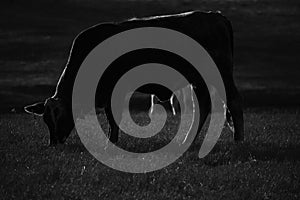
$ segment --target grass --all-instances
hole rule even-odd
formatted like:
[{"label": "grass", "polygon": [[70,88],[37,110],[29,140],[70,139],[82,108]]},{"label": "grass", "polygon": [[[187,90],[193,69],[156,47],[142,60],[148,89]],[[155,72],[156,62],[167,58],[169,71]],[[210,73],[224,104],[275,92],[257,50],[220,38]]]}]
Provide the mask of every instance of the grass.
[{"label": "grass", "polygon": [[[236,146],[232,141],[232,136],[228,128],[224,129],[220,139],[211,153],[202,160],[197,157],[203,134],[195,142],[187,152],[174,163],[161,170],[144,174],[133,174],[116,171],[99,162],[89,154],[80,141],[79,137],[73,133],[65,145],[54,148],[47,148],[48,134],[42,119],[23,114],[12,114],[2,115],[0,120],[2,137],[1,142],[1,180],[0,189],[2,199],[111,199],[258,199],[298,199],[300,194],[300,175],[299,138],[300,124],[300,109],[273,109],[247,109],[246,114],[246,143],[242,146]],[[172,135],[172,131],[166,131],[175,126],[170,119],[166,128],[156,142],[135,143],[120,136],[121,146],[136,144],[135,150],[142,146],[147,149],[159,146],[165,135]],[[100,121],[105,124],[105,119]]]}]

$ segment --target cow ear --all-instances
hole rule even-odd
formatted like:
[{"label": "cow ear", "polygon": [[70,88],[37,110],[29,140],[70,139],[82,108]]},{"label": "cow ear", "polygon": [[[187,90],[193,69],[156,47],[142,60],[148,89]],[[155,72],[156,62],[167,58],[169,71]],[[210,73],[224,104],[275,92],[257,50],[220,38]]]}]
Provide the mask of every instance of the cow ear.
[{"label": "cow ear", "polygon": [[24,107],[24,109],[27,113],[34,114],[39,116],[43,115],[45,108],[44,102],[39,102],[31,105],[27,105],[29,106]]}]

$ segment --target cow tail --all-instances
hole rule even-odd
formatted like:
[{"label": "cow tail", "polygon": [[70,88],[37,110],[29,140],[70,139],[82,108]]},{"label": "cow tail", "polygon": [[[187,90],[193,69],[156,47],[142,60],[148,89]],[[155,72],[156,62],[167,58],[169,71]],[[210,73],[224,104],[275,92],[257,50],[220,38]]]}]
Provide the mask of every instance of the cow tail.
[{"label": "cow tail", "polygon": [[[234,45],[233,30],[232,25],[230,21],[231,20],[227,20],[229,19],[223,15],[222,16],[225,22],[227,28],[229,32],[230,45],[231,51],[231,55],[232,65],[233,63],[234,49]],[[231,68],[231,74],[233,70],[233,65]]]},{"label": "cow tail", "polygon": [[230,38],[231,42],[231,46],[232,56],[233,57],[234,42],[233,35],[233,30],[231,22],[226,18],[227,25],[229,29]]}]

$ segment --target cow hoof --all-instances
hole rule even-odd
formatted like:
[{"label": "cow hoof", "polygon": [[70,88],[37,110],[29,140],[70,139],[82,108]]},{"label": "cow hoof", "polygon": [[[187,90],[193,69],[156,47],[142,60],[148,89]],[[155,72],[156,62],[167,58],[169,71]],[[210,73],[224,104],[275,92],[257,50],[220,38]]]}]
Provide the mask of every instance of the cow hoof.
[{"label": "cow hoof", "polygon": [[54,147],[56,147],[57,144],[49,143],[47,146],[51,148]]},{"label": "cow hoof", "polygon": [[245,142],[244,137],[234,137],[234,142],[237,144],[243,144]]},{"label": "cow hoof", "polygon": [[54,147],[58,144],[57,140],[50,140],[48,144],[48,147]]},{"label": "cow hoof", "polygon": [[59,140],[59,142],[60,144],[64,144],[67,138],[65,136],[63,139]]},{"label": "cow hoof", "polygon": [[111,137],[109,138],[110,142],[112,142],[113,144],[117,144],[118,140],[118,138],[116,137]]}]

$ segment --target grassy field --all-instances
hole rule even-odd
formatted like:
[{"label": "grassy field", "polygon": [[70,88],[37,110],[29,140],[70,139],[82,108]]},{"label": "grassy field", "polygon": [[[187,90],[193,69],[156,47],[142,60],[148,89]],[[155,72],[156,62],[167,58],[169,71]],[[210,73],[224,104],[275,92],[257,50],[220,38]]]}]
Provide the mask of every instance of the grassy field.
[{"label": "grassy field", "polygon": [[[93,0],[68,0],[63,2],[54,0],[30,0],[25,2],[18,0],[0,2],[0,166],[0,199],[300,199],[300,78],[300,56],[300,27],[299,23],[300,13],[300,4],[295,0],[236,0],[150,1],[104,0],[100,2]],[[245,101],[246,142],[241,147],[232,143],[232,135],[228,128],[224,129],[220,139],[211,153],[202,160],[197,157],[204,131],[189,150],[179,160],[162,170],[145,174],[127,174],[110,169],[93,158],[83,146],[77,134],[73,133],[65,145],[54,148],[47,148],[48,132],[41,118],[27,115],[22,112],[22,106],[43,99],[53,93],[55,84],[64,66],[72,40],[81,30],[100,22],[125,19],[135,17],[186,11],[191,9],[210,10],[219,10],[230,19],[233,25],[235,40],[235,65],[234,77]],[[171,137],[177,122],[173,119],[154,142],[150,143],[129,141],[121,135],[121,146],[134,150],[158,148]]]},{"label": "grassy field", "polygon": [[[246,120],[246,141],[244,145],[239,147],[234,145],[230,131],[225,128],[218,143],[210,154],[202,160],[197,157],[202,137],[198,138],[195,143],[178,161],[161,170],[145,174],[130,174],[113,170],[98,161],[86,151],[77,134],[73,133],[65,145],[57,148],[50,148],[46,147],[48,139],[47,129],[40,118],[35,119],[31,116],[23,114],[10,114],[2,115],[0,119],[1,143],[1,182],[0,186],[1,198],[6,199],[136,199],[299,199],[300,195],[300,134],[300,109],[277,109],[248,109],[245,116]],[[135,149],[152,149],[160,145],[164,138],[172,135],[172,131],[167,131],[175,127],[172,120],[155,143],[134,143],[120,138],[121,146],[130,148],[133,144]]]}]

